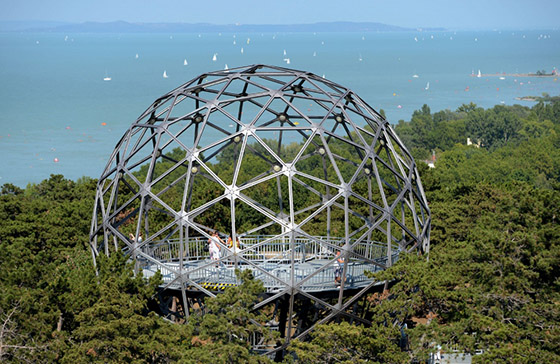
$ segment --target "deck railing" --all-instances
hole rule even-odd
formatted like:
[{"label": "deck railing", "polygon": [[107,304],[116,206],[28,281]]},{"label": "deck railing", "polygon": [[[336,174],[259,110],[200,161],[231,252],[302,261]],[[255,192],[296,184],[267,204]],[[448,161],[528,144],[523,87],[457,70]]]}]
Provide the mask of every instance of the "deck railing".
[{"label": "deck railing", "polygon": [[[292,260],[302,262],[317,259],[328,259],[334,257],[337,250],[331,246],[342,246],[345,240],[322,237],[316,237],[312,239],[305,237],[296,237],[292,245],[288,237],[260,236],[240,237],[241,249],[234,250],[220,244],[220,257],[233,256],[234,253],[246,260],[263,263],[268,262],[287,262]],[[170,262],[179,261],[181,256],[181,243],[183,261],[200,260],[209,258],[209,254],[206,250],[208,238],[203,237],[195,237],[182,242],[178,239],[166,240],[144,245],[141,249],[142,252],[162,262]],[[361,242],[353,248],[353,252],[372,260],[387,258],[387,245],[379,242]]]},{"label": "deck railing", "polygon": [[[279,291],[292,284],[293,279],[305,291],[317,291],[336,288],[334,278],[336,265],[333,261],[335,256],[336,248],[343,245],[343,239],[328,239],[324,237],[304,238],[296,238],[292,243],[287,239],[268,236],[241,237],[241,249],[235,252],[225,246],[221,247],[221,262],[211,262],[208,252],[203,248],[208,244],[206,238],[193,238],[186,241],[168,240],[142,246],[141,252],[157,260],[163,264],[154,264],[150,260],[139,257],[140,265],[147,273],[152,274],[159,270],[163,277],[164,283],[180,284],[174,281],[179,270],[188,274],[189,281],[202,285],[223,284],[235,284],[239,283],[235,273],[235,268],[243,270],[251,269],[255,278],[261,280],[268,292]],[[365,275],[365,271],[376,272],[388,264],[387,245],[376,242],[370,243],[360,242],[353,247],[353,252],[374,261],[362,260],[350,255],[348,260],[345,287],[361,287],[371,280]],[[398,259],[399,250],[393,250],[391,257],[392,263]],[[184,256],[180,260],[181,250]]]}]

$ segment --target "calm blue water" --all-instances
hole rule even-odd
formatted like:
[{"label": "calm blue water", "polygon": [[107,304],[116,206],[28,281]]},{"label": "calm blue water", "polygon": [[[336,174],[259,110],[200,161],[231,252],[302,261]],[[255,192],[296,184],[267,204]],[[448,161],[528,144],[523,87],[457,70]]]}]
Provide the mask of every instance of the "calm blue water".
[{"label": "calm blue water", "polygon": [[[0,33],[0,162],[0,185],[9,182],[21,186],[47,178],[52,173],[60,173],[73,180],[83,176],[99,177],[116,143],[130,125],[156,98],[204,72],[257,63],[285,66],[283,49],[292,62],[288,67],[310,71],[354,90],[375,109],[384,109],[390,122],[397,123],[399,119],[409,120],[412,113],[426,102],[434,112],[447,108],[453,110],[464,103],[473,102],[486,108],[499,103],[533,105],[529,102],[516,101],[514,97],[547,93],[560,95],[560,81],[553,78],[525,78],[471,77],[471,72],[494,73],[528,73],[560,67],[560,31],[503,31],[499,32],[439,32],[340,34],[236,34],[166,34],[22,34]],[[109,83],[102,80],[106,74],[113,78]],[[165,69],[170,78],[161,77]],[[217,61],[212,61],[213,53],[217,53]],[[182,65],[185,58],[189,66]]]}]

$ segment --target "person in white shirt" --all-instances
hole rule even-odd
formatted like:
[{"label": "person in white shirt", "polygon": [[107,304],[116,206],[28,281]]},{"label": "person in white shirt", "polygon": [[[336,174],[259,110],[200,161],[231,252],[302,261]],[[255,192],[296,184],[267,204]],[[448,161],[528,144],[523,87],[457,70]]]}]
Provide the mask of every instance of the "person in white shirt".
[{"label": "person in white shirt", "polygon": [[210,259],[215,261],[219,261],[220,257],[220,242],[224,245],[225,245],[221,238],[219,236],[217,232],[214,232],[208,240],[209,248]]}]

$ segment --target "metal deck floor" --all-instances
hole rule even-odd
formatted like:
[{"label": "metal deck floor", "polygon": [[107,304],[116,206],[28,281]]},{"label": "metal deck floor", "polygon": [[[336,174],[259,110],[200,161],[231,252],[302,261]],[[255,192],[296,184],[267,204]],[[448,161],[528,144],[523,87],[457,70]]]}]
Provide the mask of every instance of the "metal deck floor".
[{"label": "metal deck floor", "polygon": [[[184,262],[182,270],[178,262],[169,262],[161,265],[152,263],[141,266],[145,277],[152,277],[159,269],[163,277],[163,286],[172,289],[181,289],[181,276],[185,282],[185,288],[198,290],[197,285],[212,290],[218,290],[222,287],[239,284],[235,271],[236,266],[240,270],[251,269],[255,278],[261,280],[268,293],[279,292],[290,286],[294,286],[306,292],[337,290],[340,288],[335,281],[335,264],[326,265],[333,262],[327,259],[319,259],[303,262],[294,262],[293,266],[288,263],[271,263],[237,264],[226,262],[217,266],[215,262],[208,259]],[[359,262],[349,262],[344,289],[351,289],[361,288],[370,284],[374,280],[365,275],[366,270],[372,273],[383,269],[375,264]]]}]

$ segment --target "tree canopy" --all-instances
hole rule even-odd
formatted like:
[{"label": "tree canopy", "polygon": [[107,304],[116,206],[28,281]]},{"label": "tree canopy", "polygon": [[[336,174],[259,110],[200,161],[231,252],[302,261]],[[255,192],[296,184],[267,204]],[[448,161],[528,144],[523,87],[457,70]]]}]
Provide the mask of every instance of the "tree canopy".
[{"label": "tree canopy", "polygon": [[[400,122],[394,129],[416,158],[432,213],[431,249],[429,256],[403,255],[390,269],[376,274],[374,279],[390,281],[388,291],[369,295],[363,310],[373,321],[370,327],[351,324],[344,318],[318,327],[303,340],[293,341],[284,360],[288,362],[324,363],[345,362],[408,362],[427,359],[440,345],[443,351],[476,354],[472,361],[527,363],[560,362],[559,289],[560,233],[560,103],[549,97],[531,107],[498,105],[486,110],[467,103],[454,111],[446,110],[433,113],[427,105],[412,114],[411,122]],[[206,363],[267,362],[271,360],[252,351],[247,339],[251,335],[273,335],[255,323],[263,319],[250,309],[264,288],[246,272],[240,277],[242,284],[206,301],[203,315],[194,314],[185,324],[174,324],[150,311],[160,281],[158,275],[149,280],[135,274],[126,257],[116,253],[98,260],[97,272],[93,267],[88,240],[96,180],[85,178],[74,182],[55,174],[45,181],[22,188],[6,183],[0,191],[0,351],[0,361],[19,363],[24,362]],[[223,176],[233,172],[226,153],[211,166]],[[266,188],[247,192],[270,208]],[[229,223],[217,209],[207,216],[226,229]],[[247,230],[256,223],[248,211],[238,225]],[[213,188],[209,183],[195,199],[211,199]],[[436,157],[434,169],[421,162],[434,153]],[[163,164],[181,159],[180,151],[174,151]],[[246,173],[259,173],[259,160],[247,161],[255,170]],[[306,167],[312,172],[318,162],[309,157]],[[352,152],[342,148],[337,153],[351,160]],[[181,195],[180,184],[167,193]],[[296,205],[310,197],[300,193]],[[283,153],[290,154],[289,144]]]}]

